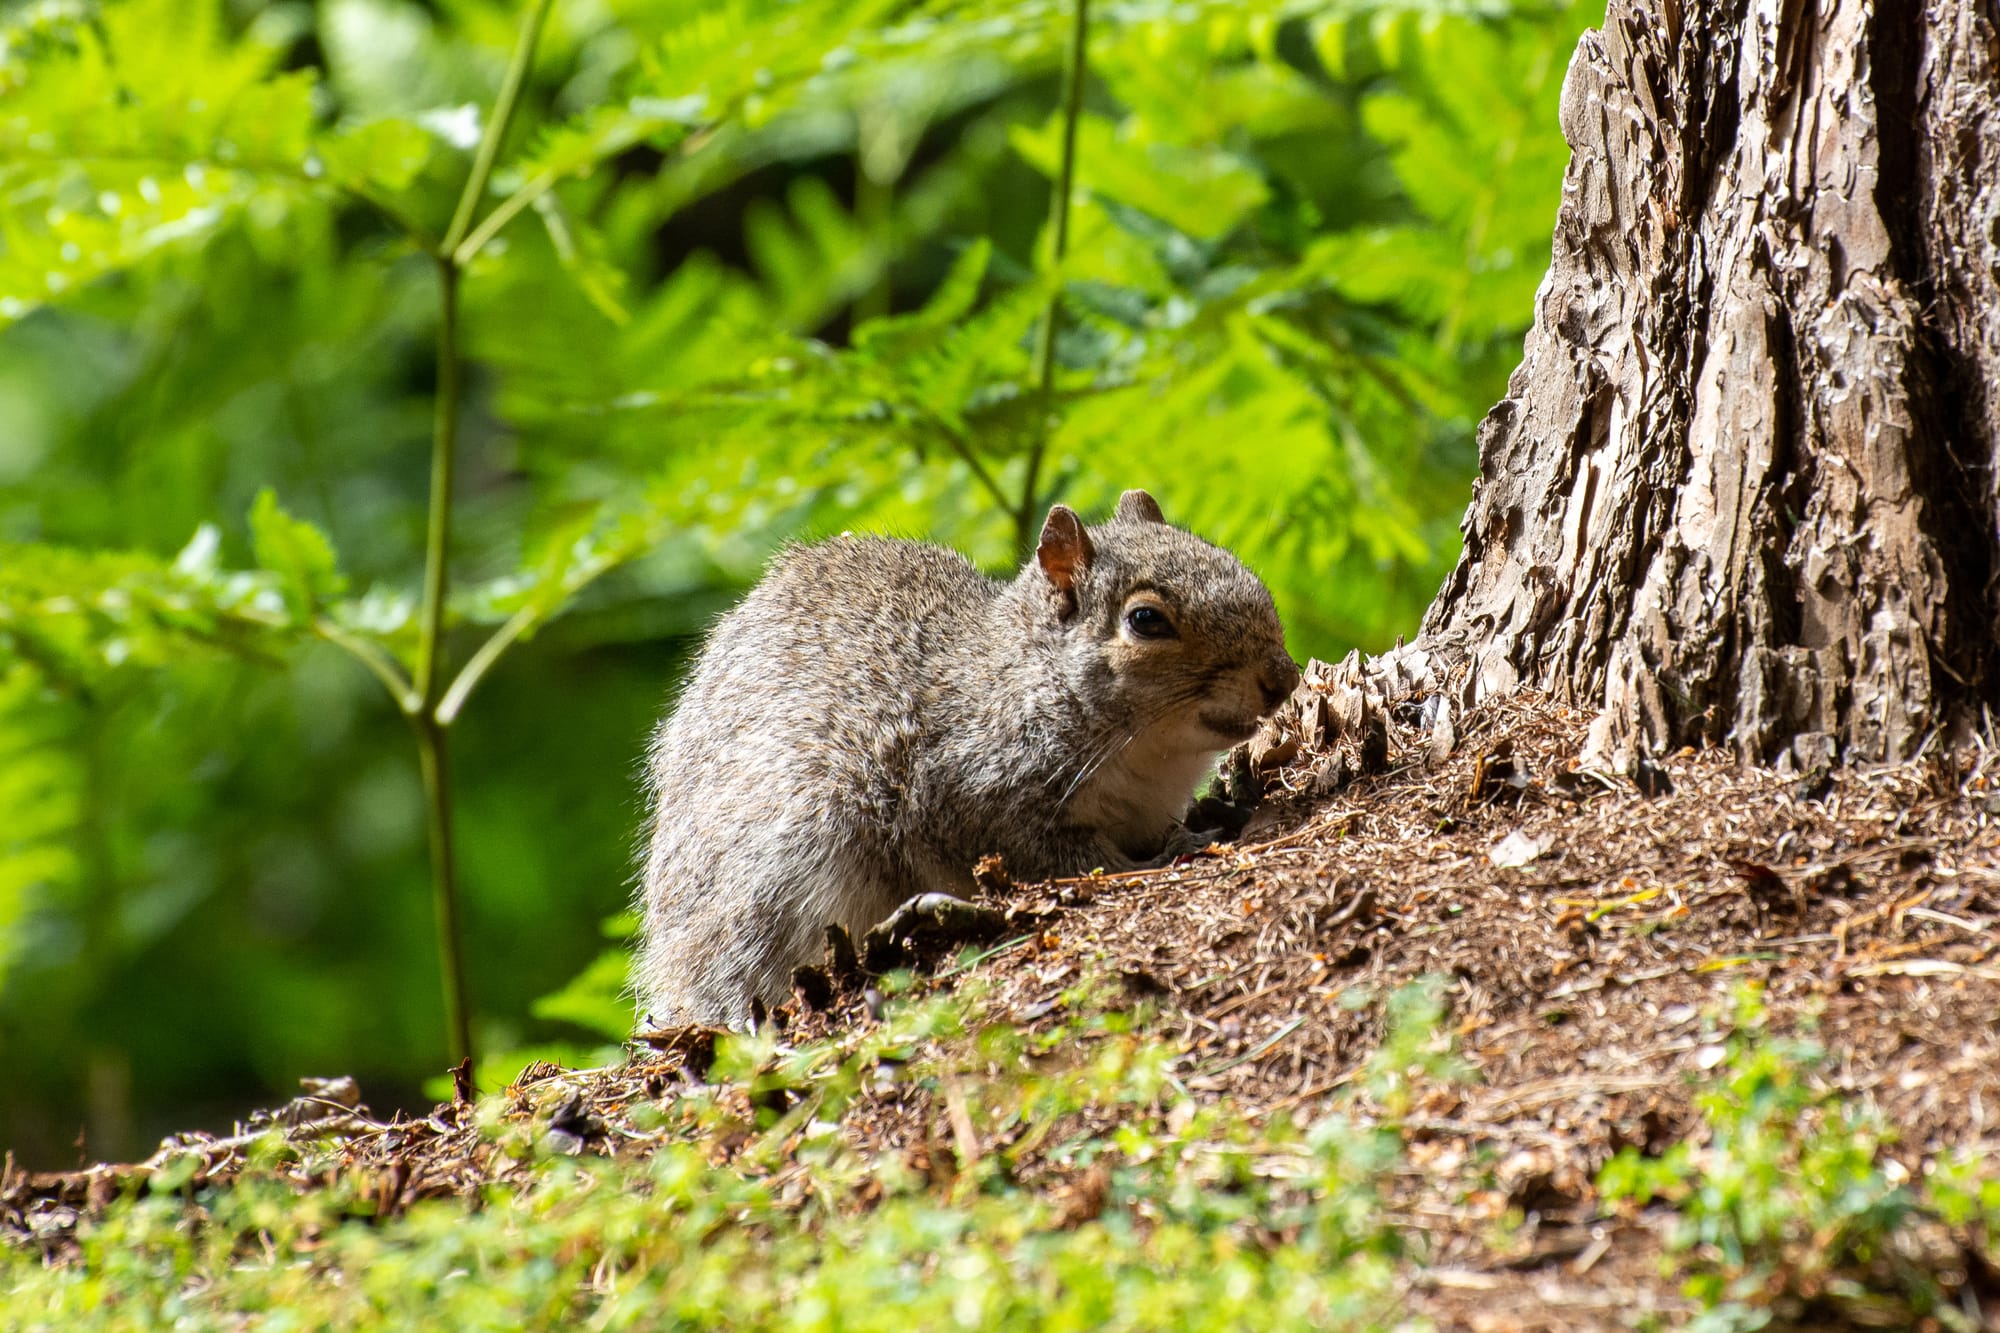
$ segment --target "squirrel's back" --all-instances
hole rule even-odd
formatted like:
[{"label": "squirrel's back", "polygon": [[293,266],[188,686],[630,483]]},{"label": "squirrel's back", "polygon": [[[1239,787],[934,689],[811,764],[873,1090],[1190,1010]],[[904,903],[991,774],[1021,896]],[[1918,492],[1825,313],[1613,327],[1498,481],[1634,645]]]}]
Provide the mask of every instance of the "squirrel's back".
[{"label": "squirrel's back", "polygon": [[[668,726],[692,711],[702,714],[689,722],[747,744],[775,731],[808,739],[831,724],[904,714],[923,691],[939,646],[974,634],[1005,586],[986,578],[964,556],[947,548],[897,539],[843,535],[818,544],[787,548],[743,601],[716,624]],[[793,705],[774,717],[768,710],[777,697]]]}]

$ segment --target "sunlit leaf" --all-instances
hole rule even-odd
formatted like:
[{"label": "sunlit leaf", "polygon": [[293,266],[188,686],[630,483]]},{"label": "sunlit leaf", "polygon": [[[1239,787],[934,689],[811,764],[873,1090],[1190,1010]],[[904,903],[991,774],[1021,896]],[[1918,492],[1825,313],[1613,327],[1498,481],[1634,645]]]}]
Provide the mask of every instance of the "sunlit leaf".
[{"label": "sunlit leaf", "polygon": [[630,999],[627,981],[630,965],[630,952],[623,947],[604,951],[563,988],[537,1000],[532,1008],[536,1017],[573,1024],[612,1041],[621,1041],[631,1034],[637,1017]]},{"label": "sunlit leaf", "polygon": [[249,518],[257,565],[277,576],[277,585],[294,617],[304,618],[346,589],[333,548],[323,532],[286,512],[268,487],[259,493]]}]

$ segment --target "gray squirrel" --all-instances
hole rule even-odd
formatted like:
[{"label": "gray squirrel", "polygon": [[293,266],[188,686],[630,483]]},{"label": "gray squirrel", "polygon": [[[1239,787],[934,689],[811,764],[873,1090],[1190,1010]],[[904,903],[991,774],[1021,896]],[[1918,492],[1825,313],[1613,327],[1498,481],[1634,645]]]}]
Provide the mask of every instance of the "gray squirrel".
[{"label": "gray squirrel", "polygon": [[1299,682],[1269,590],[1231,554],[1167,523],[1151,495],[1130,490],[1107,523],[1087,528],[1066,505],[1050,509],[1034,555],[1011,581],[987,578],[957,551],[922,543],[851,535],[784,551],[742,603],[716,623],[674,708],[650,744],[651,837],[639,895],[644,924],[633,976],[642,1012],[658,1025],[743,1025],[754,1000],[770,1006],[787,995],[793,968],[820,957],[826,925],[838,922],[856,938],[921,892],[971,896],[975,862],[993,852],[1022,880],[1133,867],[1168,850],[1196,787],[1220,753],[1246,738]]}]

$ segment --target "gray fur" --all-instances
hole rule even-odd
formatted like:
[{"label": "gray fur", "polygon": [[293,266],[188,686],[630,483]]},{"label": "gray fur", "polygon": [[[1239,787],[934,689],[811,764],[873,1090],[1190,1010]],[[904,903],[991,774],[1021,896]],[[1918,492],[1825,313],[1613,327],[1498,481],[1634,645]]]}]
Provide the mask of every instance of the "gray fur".
[{"label": "gray fur", "polygon": [[[857,937],[918,892],[972,893],[971,868],[982,854],[1000,853],[1010,874],[1026,879],[1131,866],[1161,852],[1214,756],[1243,737],[1298,681],[1268,590],[1229,553],[1163,523],[1150,496],[1130,491],[1111,522],[1084,530],[1084,563],[1050,572],[1034,558],[1010,582],[987,579],[959,554],[937,546],[849,535],[784,552],[749,596],[715,626],[678,703],[651,743],[652,831],[641,891],[643,933],[634,976],[642,1008],[657,1024],[741,1024],[753,996],[771,1004],[788,993],[791,969],[819,956],[825,925],[838,921]],[[1124,622],[1134,590],[1146,587],[1180,632],[1172,641],[1143,640]],[[1044,561],[1074,559],[1076,545],[1049,548],[1070,513],[1058,505],[1045,536]]]}]

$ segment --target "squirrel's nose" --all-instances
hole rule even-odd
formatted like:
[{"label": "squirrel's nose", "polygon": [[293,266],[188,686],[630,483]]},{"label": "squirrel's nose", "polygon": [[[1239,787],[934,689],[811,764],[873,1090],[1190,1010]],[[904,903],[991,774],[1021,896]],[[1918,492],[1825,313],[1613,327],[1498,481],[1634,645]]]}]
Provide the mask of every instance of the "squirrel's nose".
[{"label": "squirrel's nose", "polygon": [[1268,712],[1276,708],[1296,687],[1300,679],[1299,669],[1289,657],[1278,654],[1266,668],[1259,681],[1264,703],[1264,711]]}]

